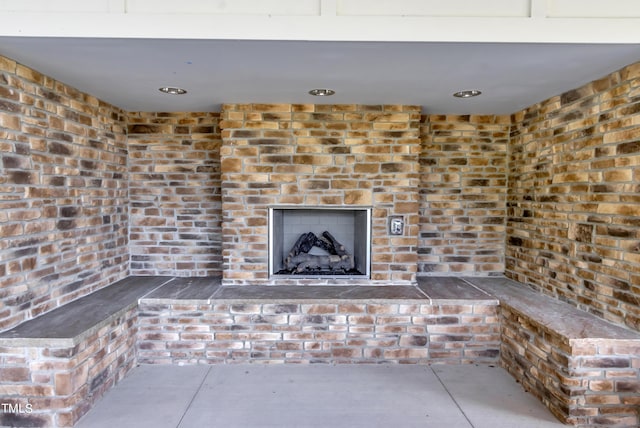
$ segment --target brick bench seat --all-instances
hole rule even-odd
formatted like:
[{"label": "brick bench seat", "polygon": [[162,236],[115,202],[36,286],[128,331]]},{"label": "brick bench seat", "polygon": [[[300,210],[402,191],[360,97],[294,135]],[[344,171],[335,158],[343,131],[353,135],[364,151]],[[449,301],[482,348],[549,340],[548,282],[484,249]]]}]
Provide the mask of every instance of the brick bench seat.
[{"label": "brick bench seat", "polygon": [[135,343],[137,324],[137,302],[139,298],[170,281],[172,277],[129,277],[74,301],[34,319],[25,322],[10,330],[0,333],[0,401],[25,408],[30,405],[32,413],[0,413],[0,426],[72,426],[106,390],[122,378],[135,364]]},{"label": "brick bench seat", "polygon": [[541,294],[518,282],[505,278],[466,278],[468,282],[498,299],[500,303],[501,325],[501,364],[528,390],[535,395],[564,423],[586,427],[612,426],[629,428],[640,426],[640,333],[615,325],[571,305]]},{"label": "brick bench seat", "polygon": [[[140,363],[161,364],[235,363],[240,362],[263,363],[279,362],[290,363],[371,363],[390,362],[413,363],[498,363],[499,329],[497,314],[497,300],[456,278],[429,278],[421,280],[418,286],[223,286],[210,288],[206,291],[200,286],[182,289],[179,297],[166,286],[142,298],[139,306],[138,359]],[[468,292],[447,293],[456,283]]]}]

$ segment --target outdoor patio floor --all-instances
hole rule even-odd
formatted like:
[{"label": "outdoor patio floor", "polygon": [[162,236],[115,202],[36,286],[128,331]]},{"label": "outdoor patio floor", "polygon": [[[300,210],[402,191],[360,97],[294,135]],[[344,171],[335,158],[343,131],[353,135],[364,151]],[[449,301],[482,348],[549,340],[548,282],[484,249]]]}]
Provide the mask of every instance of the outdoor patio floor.
[{"label": "outdoor patio floor", "polygon": [[534,397],[528,393],[503,369],[491,366],[454,365],[272,365],[240,364],[236,365],[196,365],[192,366],[146,365],[137,367],[120,383],[106,394],[76,425],[82,428],[145,428],[176,428],[329,427],[333,428],[376,427],[489,428],[547,428],[564,426]]}]

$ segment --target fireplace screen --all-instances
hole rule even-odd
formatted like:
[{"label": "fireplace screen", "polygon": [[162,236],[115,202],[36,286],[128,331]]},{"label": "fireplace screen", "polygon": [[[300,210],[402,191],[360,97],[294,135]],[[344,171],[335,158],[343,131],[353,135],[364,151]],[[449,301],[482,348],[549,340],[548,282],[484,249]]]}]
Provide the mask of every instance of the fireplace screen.
[{"label": "fireplace screen", "polygon": [[352,209],[348,208],[278,208],[269,209],[269,266],[270,276],[341,276],[369,277],[370,273],[371,221],[371,208]]}]

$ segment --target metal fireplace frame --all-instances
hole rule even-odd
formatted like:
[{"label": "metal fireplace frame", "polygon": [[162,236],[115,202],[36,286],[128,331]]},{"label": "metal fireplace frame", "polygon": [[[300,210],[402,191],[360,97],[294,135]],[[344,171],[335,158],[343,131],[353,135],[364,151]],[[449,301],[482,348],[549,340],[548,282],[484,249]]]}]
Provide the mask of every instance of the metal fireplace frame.
[{"label": "metal fireplace frame", "polygon": [[[332,279],[370,279],[371,275],[372,217],[372,206],[287,206],[269,206],[268,211],[268,260],[269,278],[288,278],[297,279],[309,278]],[[275,248],[284,246],[284,242],[276,242],[276,232],[279,236],[284,228],[283,223],[284,212],[289,210],[308,211],[350,211],[354,213],[354,229],[362,229],[360,233],[354,233],[353,249],[357,264],[364,273],[360,275],[332,275],[310,274],[276,274],[275,257],[280,257],[289,249]]]}]

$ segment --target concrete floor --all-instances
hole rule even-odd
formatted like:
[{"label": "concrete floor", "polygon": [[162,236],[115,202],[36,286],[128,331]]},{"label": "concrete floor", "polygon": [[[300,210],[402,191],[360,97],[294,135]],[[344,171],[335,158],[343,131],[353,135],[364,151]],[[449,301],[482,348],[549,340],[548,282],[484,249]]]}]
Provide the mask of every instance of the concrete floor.
[{"label": "concrete floor", "polygon": [[508,428],[547,428],[564,426],[553,417],[544,406],[528,393],[501,368],[482,366],[353,365],[225,365],[203,366],[156,366],[147,365],[135,368],[127,378],[106,394],[78,424],[79,428],[165,428],[197,428],[306,427],[355,428],[359,427]]}]

